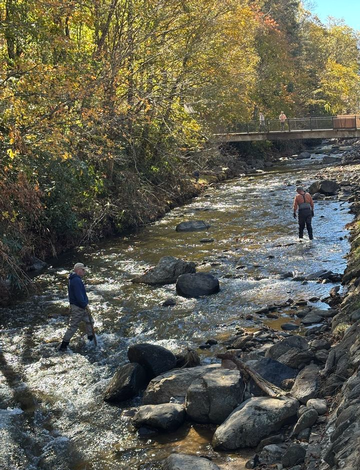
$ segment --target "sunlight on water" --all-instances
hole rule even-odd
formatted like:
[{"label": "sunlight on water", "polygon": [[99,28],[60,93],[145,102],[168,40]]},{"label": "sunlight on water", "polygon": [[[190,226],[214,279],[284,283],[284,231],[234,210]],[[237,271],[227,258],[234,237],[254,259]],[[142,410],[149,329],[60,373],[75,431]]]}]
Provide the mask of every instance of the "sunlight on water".
[{"label": "sunlight on water", "polygon": [[[245,462],[252,454],[235,455],[215,453],[209,444],[213,430],[206,427],[187,425],[177,432],[144,440],[139,439],[126,412],[140,403],[139,398],[119,408],[106,404],[102,399],[105,388],[117,367],[127,362],[127,348],[134,343],[149,342],[161,345],[177,353],[188,347],[195,348],[211,337],[221,343],[210,351],[198,350],[204,363],[214,362],[215,351],[241,327],[255,330],[264,325],[279,329],[284,322],[300,323],[292,315],[291,309],[281,311],[278,318],[270,319],[256,312],[265,306],[315,297],[321,299],[312,304],[321,310],[329,307],[320,300],[328,296],[333,283],[299,282],[292,280],[294,274],[305,275],[325,269],[341,274],[347,265],[344,257],[348,249],[344,226],[353,219],[346,205],[332,199],[315,202],[314,243],[297,241],[297,225],[292,216],[292,204],[297,180],[307,187],[315,178],[316,169],[300,169],[293,171],[271,172],[227,182],[209,190],[186,206],[175,209],[160,220],[127,237],[108,240],[92,250],[84,249],[61,259],[37,280],[39,293],[27,301],[16,304],[6,314],[6,329],[2,330],[1,360],[4,372],[0,385],[0,398],[4,409],[0,410],[1,430],[6,431],[2,439],[25,469],[31,467],[63,469],[62,465],[71,460],[67,468],[74,470],[90,470],[136,469],[143,463],[147,469],[158,469],[160,461],[172,451],[207,454],[226,468],[243,469]],[[197,271],[212,273],[220,280],[221,291],[216,295],[195,300],[176,296],[175,285],[153,286],[132,283],[131,279],[157,264],[161,256],[173,256],[197,263]],[[95,323],[98,348],[89,345],[83,331],[72,338],[70,353],[62,354],[56,350],[67,327],[68,309],[66,286],[68,273],[74,263],[80,259],[91,267],[85,279]],[[175,226],[183,220],[205,220],[212,227],[201,232],[175,232]],[[176,300],[174,306],[166,307],[162,304],[169,298]],[[202,243],[201,239],[214,239],[209,243]],[[23,453],[22,447],[28,449],[29,457]]]}]

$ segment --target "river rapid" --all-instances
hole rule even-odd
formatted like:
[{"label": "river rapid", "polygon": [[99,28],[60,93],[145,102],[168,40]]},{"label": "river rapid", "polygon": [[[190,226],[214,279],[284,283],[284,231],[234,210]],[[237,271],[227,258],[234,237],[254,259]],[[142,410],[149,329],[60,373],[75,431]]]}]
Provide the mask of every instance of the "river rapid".
[{"label": "river rapid", "polygon": [[[58,259],[41,275],[36,278],[37,294],[0,311],[1,329],[0,374],[0,468],[6,470],[121,470],[147,470],[159,468],[158,462],[174,451],[210,456],[222,468],[242,469],[248,454],[242,450],[238,455],[214,452],[209,444],[213,430],[205,426],[184,425],[177,433],[139,438],[131,423],[132,409],[140,404],[140,397],[119,407],[103,402],[103,393],[117,367],[127,362],[127,349],[132,343],[149,342],[163,346],[177,353],[188,347],[198,350],[203,364],[217,362],[216,353],[225,349],[224,342],[235,334],[238,328],[258,329],[265,325],[279,330],[282,323],[300,323],[291,314],[291,308],[282,310],[280,319],[270,319],[257,313],[263,306],[284,303],[290,298],[295,301],[312,299],[317,308],[327,309],[328,305],[321,300],[327,298],[334,283],[297,282],[285,274],[310,274],[323,269],[342,274],[346,266],[345,256],[349,249],[345,225],[353,219],[346,201],[334,197],[315,202],[314,241],[298,243],[297,223],[291,214],[296,185],[309,186],[317,177],[323,155],[313,154],[310,159],[285,162],[282,166],[214,186],[187,205],[173,210],[162,219],[129,236],[109,240],[92,248],[84,248]],[[162,256],[172,256],[196,262],[198,272],[210,272],[219,279],[221,289],[218,294],[198,299],[188,299],[176,296],[175,285],[156,287],[132,283],[131,279],[155,265]],[[90,270],[84,279],[95,321],[99,347],[89,346],[83,333],[74,335],[69,353],[59,353],[57,349],[67,326],[67,277],[74,263],[80,261],[89,266]],[[205,220],[211,227],[205,232],[178,233],[174,229],[182,220]],[[209,350],[197,349],[210,338],[219,342]],[[161,306],[167,298],[174,298],[177,305],[170,307]],[[227,467],[232,460],[235,466]]]}]

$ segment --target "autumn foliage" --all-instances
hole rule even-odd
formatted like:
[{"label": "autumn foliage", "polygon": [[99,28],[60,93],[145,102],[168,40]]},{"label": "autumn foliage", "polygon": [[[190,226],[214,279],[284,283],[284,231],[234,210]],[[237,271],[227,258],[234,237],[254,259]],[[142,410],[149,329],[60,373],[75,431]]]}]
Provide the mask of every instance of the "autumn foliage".
[{"label": "autumn foliage", "polygon": [[260,108],[268,117],[276,117],[282,108],[288,116],[358,111],[359,87],[357,37],[355,32],[341,23],[322,24],[308,13],[297,0],[85,0],[0,0],[0,103],[1,107],[0,120],[0,278],[22,281],[21,270],[32,256],[44,257],[56,254],[66,249],[153,219],[164,206],[180,199],[189,183],[191,155],[201,149],[210,134],[220,126],[250,120]]}]

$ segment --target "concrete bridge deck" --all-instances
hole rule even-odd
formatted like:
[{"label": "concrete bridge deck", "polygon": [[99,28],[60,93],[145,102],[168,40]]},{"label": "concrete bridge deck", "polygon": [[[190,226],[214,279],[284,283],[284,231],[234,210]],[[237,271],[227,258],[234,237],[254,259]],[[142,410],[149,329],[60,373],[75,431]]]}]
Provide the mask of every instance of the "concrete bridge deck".
[{"label": "concrete bridge deck", "polygon": [[217,142],[225,143],[238,142],[290,140],[315,139],[348,138],[360,138],[360,116],[356,115],[343,115],[345,116],[322,117],[300,118],[288,119],[285,124],[282,130],[279,120],[268,120],[260,131],[259,125],[255,120],[244,124],[240,124],[231,129],[227,132],[220,132],[213,135]]}]

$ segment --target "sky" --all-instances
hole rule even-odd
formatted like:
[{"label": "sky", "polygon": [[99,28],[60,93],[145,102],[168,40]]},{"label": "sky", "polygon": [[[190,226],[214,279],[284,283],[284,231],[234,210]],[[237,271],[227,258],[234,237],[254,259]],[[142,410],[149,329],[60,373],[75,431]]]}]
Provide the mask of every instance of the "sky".
[{"label": "sky", "polygon": [[317,15],[322,22],[325,23],[328,16],[334,17],[338,19],[344,19],[345,23],[353,29],[360,30],[360,0],[309,0],[304,2],[306,6],[312,13]]}]

